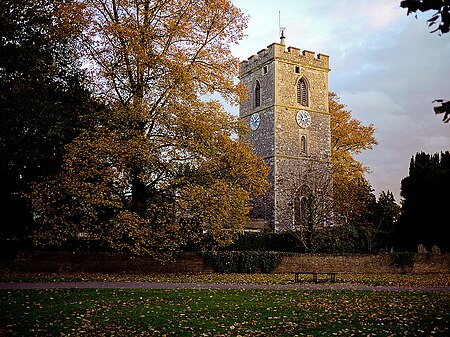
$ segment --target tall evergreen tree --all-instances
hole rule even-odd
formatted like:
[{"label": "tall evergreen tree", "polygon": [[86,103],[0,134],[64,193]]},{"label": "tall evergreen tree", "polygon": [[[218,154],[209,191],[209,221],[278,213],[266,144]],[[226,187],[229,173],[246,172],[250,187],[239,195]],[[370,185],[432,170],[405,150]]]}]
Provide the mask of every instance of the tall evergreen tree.
[{"label": "tall evergreen tree", "polygon": [[380,194],[376,204],[375,213],[375,226],[381,230],[392,233],[395,225],[399,218],[400,214],[400,207],[395,201],[393,193],[388,190],[387,192],[383,191]]},{"label": "tall evergreen tree", "polygon": [[2,238],[21,237],[26,236],[26,228],[32,220],[31,212],[21,196],[30,182],[52,174],[59,168],[64,145],[74,138],[81,111],[87,115],[86,102],[90,101],[88,92],[84,90],[80,82],[80,72],[73,60],[70,45],[71,36],[66,34],[56,34],[57,21],[53,15],[54,9],[53,0],[0,0],[0,115],[1,119],[0,134],[0,206],[2,210],[1,231]]},{"label": "tall evergreen tree", "polygon": [[448,152],[434,154],[418,153],[411,159],[409,170],[409,176],[403,179],[401,183],[402,209],[399,226],[397,234],[397,242],[403,248],[413,250],[421,243],[430,249],[432,245],[437,245],[442,249],[446,250],[450,249],[450,243],[449,239],[450,229],[448,218],[448,200],[450,200],[450,152]]},{"label": "tall evergreen tree", "polygon": [[366,227],[366,237],[369,251],[375,252],[381,249],[390,249],[393,245],[393,238],[395,230],[400,214],[400,207],[396,202],[393,194],[388,190],[387,192],[383,191],[380,194],[376,202],[372,202],[370,205],[368,214],[370,218],[370,226]]}]

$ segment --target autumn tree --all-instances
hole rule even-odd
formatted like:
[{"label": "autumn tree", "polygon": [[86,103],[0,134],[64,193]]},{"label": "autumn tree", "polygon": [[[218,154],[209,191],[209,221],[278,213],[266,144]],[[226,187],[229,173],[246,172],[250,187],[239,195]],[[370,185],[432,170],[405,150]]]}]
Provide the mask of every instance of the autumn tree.
[{"label": "autumn tree", "polygon": [[351,111],[345,109],[345,105],[340,102],[340,98],[332,91],[329,95],[329,109],[331,116],[331,132],[332,136],[331,143],[333,170],[333,193],[336,211],[350,222],[360,222],[368,211],[368,207],[371,191],[371,187],[365,176],[367,169],[358,161],[353,157],[365,150],[372,149],[377,142],[374,136],[375,129],[373,125],[364,126],[359,120],[352,118]]},{"label": "autumn tree", "polygon": [[0,0],[0,108],[1,123],[0,132],[0,203],[2,211],[1,232],[3,238],[25,238],[32,223],[32,213],[22,197],[30,182],[56,173],[61,164],[64,145],[76,137],[81,115],[95,108],[96,104],[91,98],[89,93],[83,86],[83,74],[70,54],[71,36],[63,33],[63,27],[59,26],[54,13],[54,0]]},{"label": "autumn tree", "polygon": [[331,116],[331,147],[332,159],[330,165],[322,161],[313,158],[305,164],[300,174],[303,185],[298,187],[298,192],[294,201],[294,213],[297,218],[293,222],[301,225],[296,228],[288,229],[302,244],[306,251],[319,251],[328,240],[323,236],[327,236],[329,231],[325,230],[326,226],[332,224],[343,224],[348,222],[362,226],[371,226],[371,207],[376,201],[369,183],[365,177],[366,168],[352,156],[364,150],[370,149],[377,143],[373,135],[375,129],[373,125],[365,126],[359,121],[352,118],[350,111],[344,110],[345,106],[339,102],[339,97],[332,91],[329,95],[329,109]]},{"label": "autumn tree", "polygon": [[225,112],[219,102],[202,100],[205,94],[217,92],[231,102],[239,102],[241,90],[233,82],[239,61],[231,55],[229,45],[240,40],[247,20],[229,0],[182,1],[178,0],[151,1],[99,0],[81,0],[60,4],[60,20],[80,36],[78,43],[79,58],[90,65],[92,89],[108,104],[108,109],[90,117],[90,125],[68,146],[61,173],[51,179],[35,184],[31,199],[39,221],[36,240],[59,243],[83,232],[103,240],[113,247],[165,258],[190,241],[201,242],[205,231],[214,245],[227,245],[243,227],[252,197],[263,192],[266,186],[265,178],[268,170],[262,159],[256,158],[248,144],[236,137],[246,132],[246,127],[234,117]]}]

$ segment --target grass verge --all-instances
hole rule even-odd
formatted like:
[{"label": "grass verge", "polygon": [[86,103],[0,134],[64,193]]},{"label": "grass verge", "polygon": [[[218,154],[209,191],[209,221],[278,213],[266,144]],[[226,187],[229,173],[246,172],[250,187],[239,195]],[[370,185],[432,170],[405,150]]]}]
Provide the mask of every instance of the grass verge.
[{"label": "grass verge", "polygon": [[217,290],[161,290],[79,289],[48,289],[44,290],[0,290],[0,335],[35,336],[116,336],[316,336],[361,336],[448,336],[450,324],[450,292],[332,291]]},{"label": "grass verge", "polygon": [[[66,281],[70,282],[83,281],[120,282],[168,282],[204,284],[212,283],[227,284],[292,284],[294,280],[293,274],[220,274],[216,273],[208,274],[111,274],[89,273],[4,273],[0,275],[0,282],[49,282]],[[450,287],[450,274],[426,274],[422,275],[414,274],[337,274],[337,282],[344,284],[359,284],[371,286],[437,287]],[[299,279],[303,282],[311,282],[313,278],[309,275],[301,275]]]}]

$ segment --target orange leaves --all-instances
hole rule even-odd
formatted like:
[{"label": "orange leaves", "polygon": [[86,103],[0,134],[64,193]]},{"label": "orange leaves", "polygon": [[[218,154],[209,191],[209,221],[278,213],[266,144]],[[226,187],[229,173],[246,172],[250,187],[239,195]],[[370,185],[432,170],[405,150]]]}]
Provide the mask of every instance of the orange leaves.
[{"label": "orange leaves", "polygon": [[367,169],[358,161],[353,156],[364,150],[372,149],[374,145],[378,144],[374,136],[375,129],[373,125],[366,126],[362,125],[360,121],[351,117],[351,111],[344,110],[345,106],[339,102],[339,97],[332,91],[329,95],[329,108],[331,115],[331,128],[332,138],[331,142],[332,150],[333,176],[334,193],[335,207],[342,215],[349,216],[353,213],[358,212],[356,208],[360,207],[361,196],[360,192],[364,192],[368,191],[368,183],[364,175]]},{"label": "orange leaves", "polygon": [[340,155],[342,153],[359,154],[363,150],[372,149],[373,146],[378,144],[374,136],[375,129],[373,125],[363,126],[360,121],[351,117],[351,111],[344,110],[345,106],[339,102],[339,98],[335,93],[331,92],[329,95],[329,108],[331,115],[332,143],[332,150],[336,155]]},{"label": "orange leaves", "polygon": [[[127,250],[137,254],[152,254],[161,259],[166,259],[188,242],[201,240],[201,233],[207,231],[216,245],[223,246],[229,244],[242,229],[248,213],[251,196],[263,193],[267,185],[265,177],[269,171],[263,160],[256,157],[248,143],[230,137],[238,132],[241,125],[234,117],[226,114],[218,102],[195,102],[191,108],[181,107],[167,111],[166,117],[155,121],[155,126],[151,133],[138,129],[140,112],[134,113],[132,107],[125,109],[111,108],[105,117],[99,114],[97,122],[66,147],[67,151],[61,173],[41,184],[36,184],[31,198],[40,216],[38,220],[41,224],[36,234],[41,240],[56,238],[60,241],[73,238],[75,232],[84,232],[101,238],[111,247],[120,250]],[[140,211],[133,207],[136,194],[142,204]]]},{"label": "orange leaves", "polygon": [[264,162],[253,154],[249,144],[231,138],[231,134],[236,134],[241,126],[235,118],[225,113],[217,102],[199,103],[200,109],[197,114],[187,114],[180,117],[181,124],[180,143],[182,149],[189,150],[191,171],[183,177],[187,184],[179,190],[180,196],[179,204],[182,209],[199,221],[219,245],[229,244],[237,232],[241,231],[246,220],[251,196],[263,193],[267,184],[265,178],[268,173],[268,169]]},{"label": "orange leaves", "polygon": [[[92,73],[91,84],[104,105],[104,109],[86,117],[86,127],[74,141],[66,146],[67,151],[61,173],[41,184],[37,184],[31,198],[38,211],[38,218],[47,224],[46,232],[49,237],[60,235],[68,239],[77,231],[93,233],[105,233],[104,239],[111,247],[128,250],[134,253],[150,253],[162,258],[172,253],[190,240],[197,240],[199,233],[209,230],[221,244],[229,243],[234,233],[242,227],[247,215],[251,196],[261,194],[267,186],[265,179],[268,170],[263,161],[255,157],[249,145],[236,139],[244,130],[243,124],[227,113],[217,101],[203,102],[203,94],[217,92],[230,101],[237,102],[243,91],[233,83],[238,70],[238,60],[231,55],[230,44],[239,41],[247,18],[228,0],[204,0],[194,1],[172,0],[153,1],[101,0],[80,0],[60,5],[60,21],[69,23],[70,13],[77,13],[74,17],[80,24],[80,57]],[[43,227],[36,232],[43,233]]]},{"label": "orange leaves", "polygon": [[[106,94],[113,99],[125,102],[137,96],[160,104],[169,92],[180,95],[194,92],[198,95],[218,91],[233,102],[237,100],[233,80],[238,68],[238,59],[232,56],[229,44],[237,42],[242,38],[247,19],[229,0],[205,0],[190,2],[180,0],[148,1],[133,2],[121,0],[82,0],[70,5],[73,12],[83,4],[83,19],[90,23],[85,28],[80,38],[84,47],[80,50],[83,58],[88,60],[96,74],[92,79],[101,93]],[[62,11],[62,20],[68,11]]]},{"label": "orange leaves", "polygon": [[54,11],[54,16],[56,20],[53,33],[56,39],[57,40],[63,37],[71,39],[75,39],[79,37],[84,27],[86,26],[87,22],[83,12],[85,6],[81,3],[61,1],[55,1],[53,5]]}]

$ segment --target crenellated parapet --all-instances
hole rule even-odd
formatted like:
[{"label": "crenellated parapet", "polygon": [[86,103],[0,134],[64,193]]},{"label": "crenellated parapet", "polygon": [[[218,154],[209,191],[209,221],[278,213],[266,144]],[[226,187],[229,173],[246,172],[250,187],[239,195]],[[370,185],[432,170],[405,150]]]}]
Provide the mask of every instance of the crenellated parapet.
[{"label": "crenellated parapet", "polygon": [[243,60],[240,64],[240,73],[241,75],[257,67],[262,67],[273,59],[277,59],[286,62],[294,64],[300,64],[329,71],[329,56],[324,54],[316,54],[314,52],[307,50],[300,50],[299,48],[291,47],[286,48],[285,45],[277,43],[273,43],[266,48],[261,50],[256,54],[251,56],[247,60]]},{"label": "crenellated parapet", "polygon": [[302,51],[298,48],[292,47],[288,47],[287,50],[281,46],[276,49],[277,53],[275,56],[290,62],[294,63],[307,64],[313,67],[320,68],[327,70],[329,70],[329,56],[324,54],[318,54],[316,56],[315,52],[307,50]]},{"label": "crenellated parapet", "polygon": [[263,66],[269,62],[274,59],[275,54],[275,50],[274,45],[276,45],[275,43],[270,45],[266,48],[259,51],[258,53],[251,56],[246,60],[243,60],[240,64],[240,74],[243,74],[249,71],[258,67],[262,67]]}]

